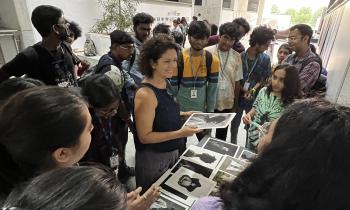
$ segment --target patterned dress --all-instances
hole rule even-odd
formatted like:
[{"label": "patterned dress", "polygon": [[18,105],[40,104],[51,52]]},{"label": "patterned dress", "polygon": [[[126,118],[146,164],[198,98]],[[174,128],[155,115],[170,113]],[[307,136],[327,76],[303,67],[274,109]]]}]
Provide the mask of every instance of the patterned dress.
[{"label": "patterned dress", "polygon": [[[269,94],[266,87],[265,87],[260,90],[258,95],[253,105],[256,111],[253,121],[261,126],[267,123],[271,122],[276,119],[280,116],[284,109],[284,107],[282,101],[279,97],[275,96],[271,93]],[[252,125],[251,125],[249,129],[248,130],[248,148],[254,151],[255,151],[257,144],[258,146],[259,138],[259,131],[257,127]]]}]

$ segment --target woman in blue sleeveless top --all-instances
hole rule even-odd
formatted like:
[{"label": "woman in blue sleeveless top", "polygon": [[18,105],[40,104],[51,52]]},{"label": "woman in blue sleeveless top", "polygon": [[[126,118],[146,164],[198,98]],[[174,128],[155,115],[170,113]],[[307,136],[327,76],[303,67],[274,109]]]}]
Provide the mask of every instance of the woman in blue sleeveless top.
[{"label": "woman in blue sleeveless top", "polygon": [[[190,136],[200,131],[199,129],[192,127],[182,127],[180,112],[179,106],[174,97],[167,88],[167,79],[172,77],[174,71],[177,67],[177,47],[173,40],[167,35],[159,35],[150,39],[143,45],[140,56],[140,60],[141,72],[146,76],[136,93],[134,101],[134,116],[136,128],[136,134],[134,137],[135,141],[136,153],[135,161],[136,181],[137,186],[141,186],[145,192],[165,171],[174,165],[180,155],[179,151],[184,145],[184,137]],[[181,115],[188,115],[191,113],[181,113]]]}]

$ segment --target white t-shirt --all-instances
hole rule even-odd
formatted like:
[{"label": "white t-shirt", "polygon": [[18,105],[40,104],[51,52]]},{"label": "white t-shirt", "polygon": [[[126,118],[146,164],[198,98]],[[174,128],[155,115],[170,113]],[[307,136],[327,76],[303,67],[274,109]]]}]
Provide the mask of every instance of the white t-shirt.
[{"label": "white t-shirt", "polygon": [[239,81],[239,80],[243,79],[243,74],[241,57],[239,53],[231,49],[227,52],[225,52],[218,50],[217,45],[213,45],[206,48],[205,49],[218,57],[220,61],[219,82],[218,80],[217,96],[216,109],[220,111],[227,109],[232,109],[234,104],[234,98],[235,82]]}]

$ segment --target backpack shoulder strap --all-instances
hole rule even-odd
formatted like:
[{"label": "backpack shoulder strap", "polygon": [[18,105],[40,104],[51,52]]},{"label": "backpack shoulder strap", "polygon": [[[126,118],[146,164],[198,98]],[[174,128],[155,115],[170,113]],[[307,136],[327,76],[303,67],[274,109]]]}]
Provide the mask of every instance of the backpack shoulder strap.
[{"label": "backpack shoulder strap", "polygon": [[207,77],[208,79],[210,72],[211,74],[211,67],[213,58],[212,54],[208,51],[205,50],[206,62]]}]

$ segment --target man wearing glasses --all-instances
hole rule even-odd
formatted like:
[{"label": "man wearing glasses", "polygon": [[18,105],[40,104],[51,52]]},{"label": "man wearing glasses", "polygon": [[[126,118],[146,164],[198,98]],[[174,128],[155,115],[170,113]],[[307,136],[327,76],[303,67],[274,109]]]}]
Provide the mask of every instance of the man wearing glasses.
[{"label": "man wearing glasses", "polygon": [[3,66],[0,70],[0,83],[12,76],[20,77],[20,76],[25,75],[42,81],[48,85],[56,85],[64,87],[77,86],[76,79],[74,76],[74,61],[72,58],[72,53],[69,47],[63,43],[70,34],[68,24],[63,16],[62,10],[56,7],[47,5],[42,5],[37,7],[33,10],[31,20],[33,25],[42,37],[42,41],[34,45],[27,48],[16,56],[15,58]]}]

